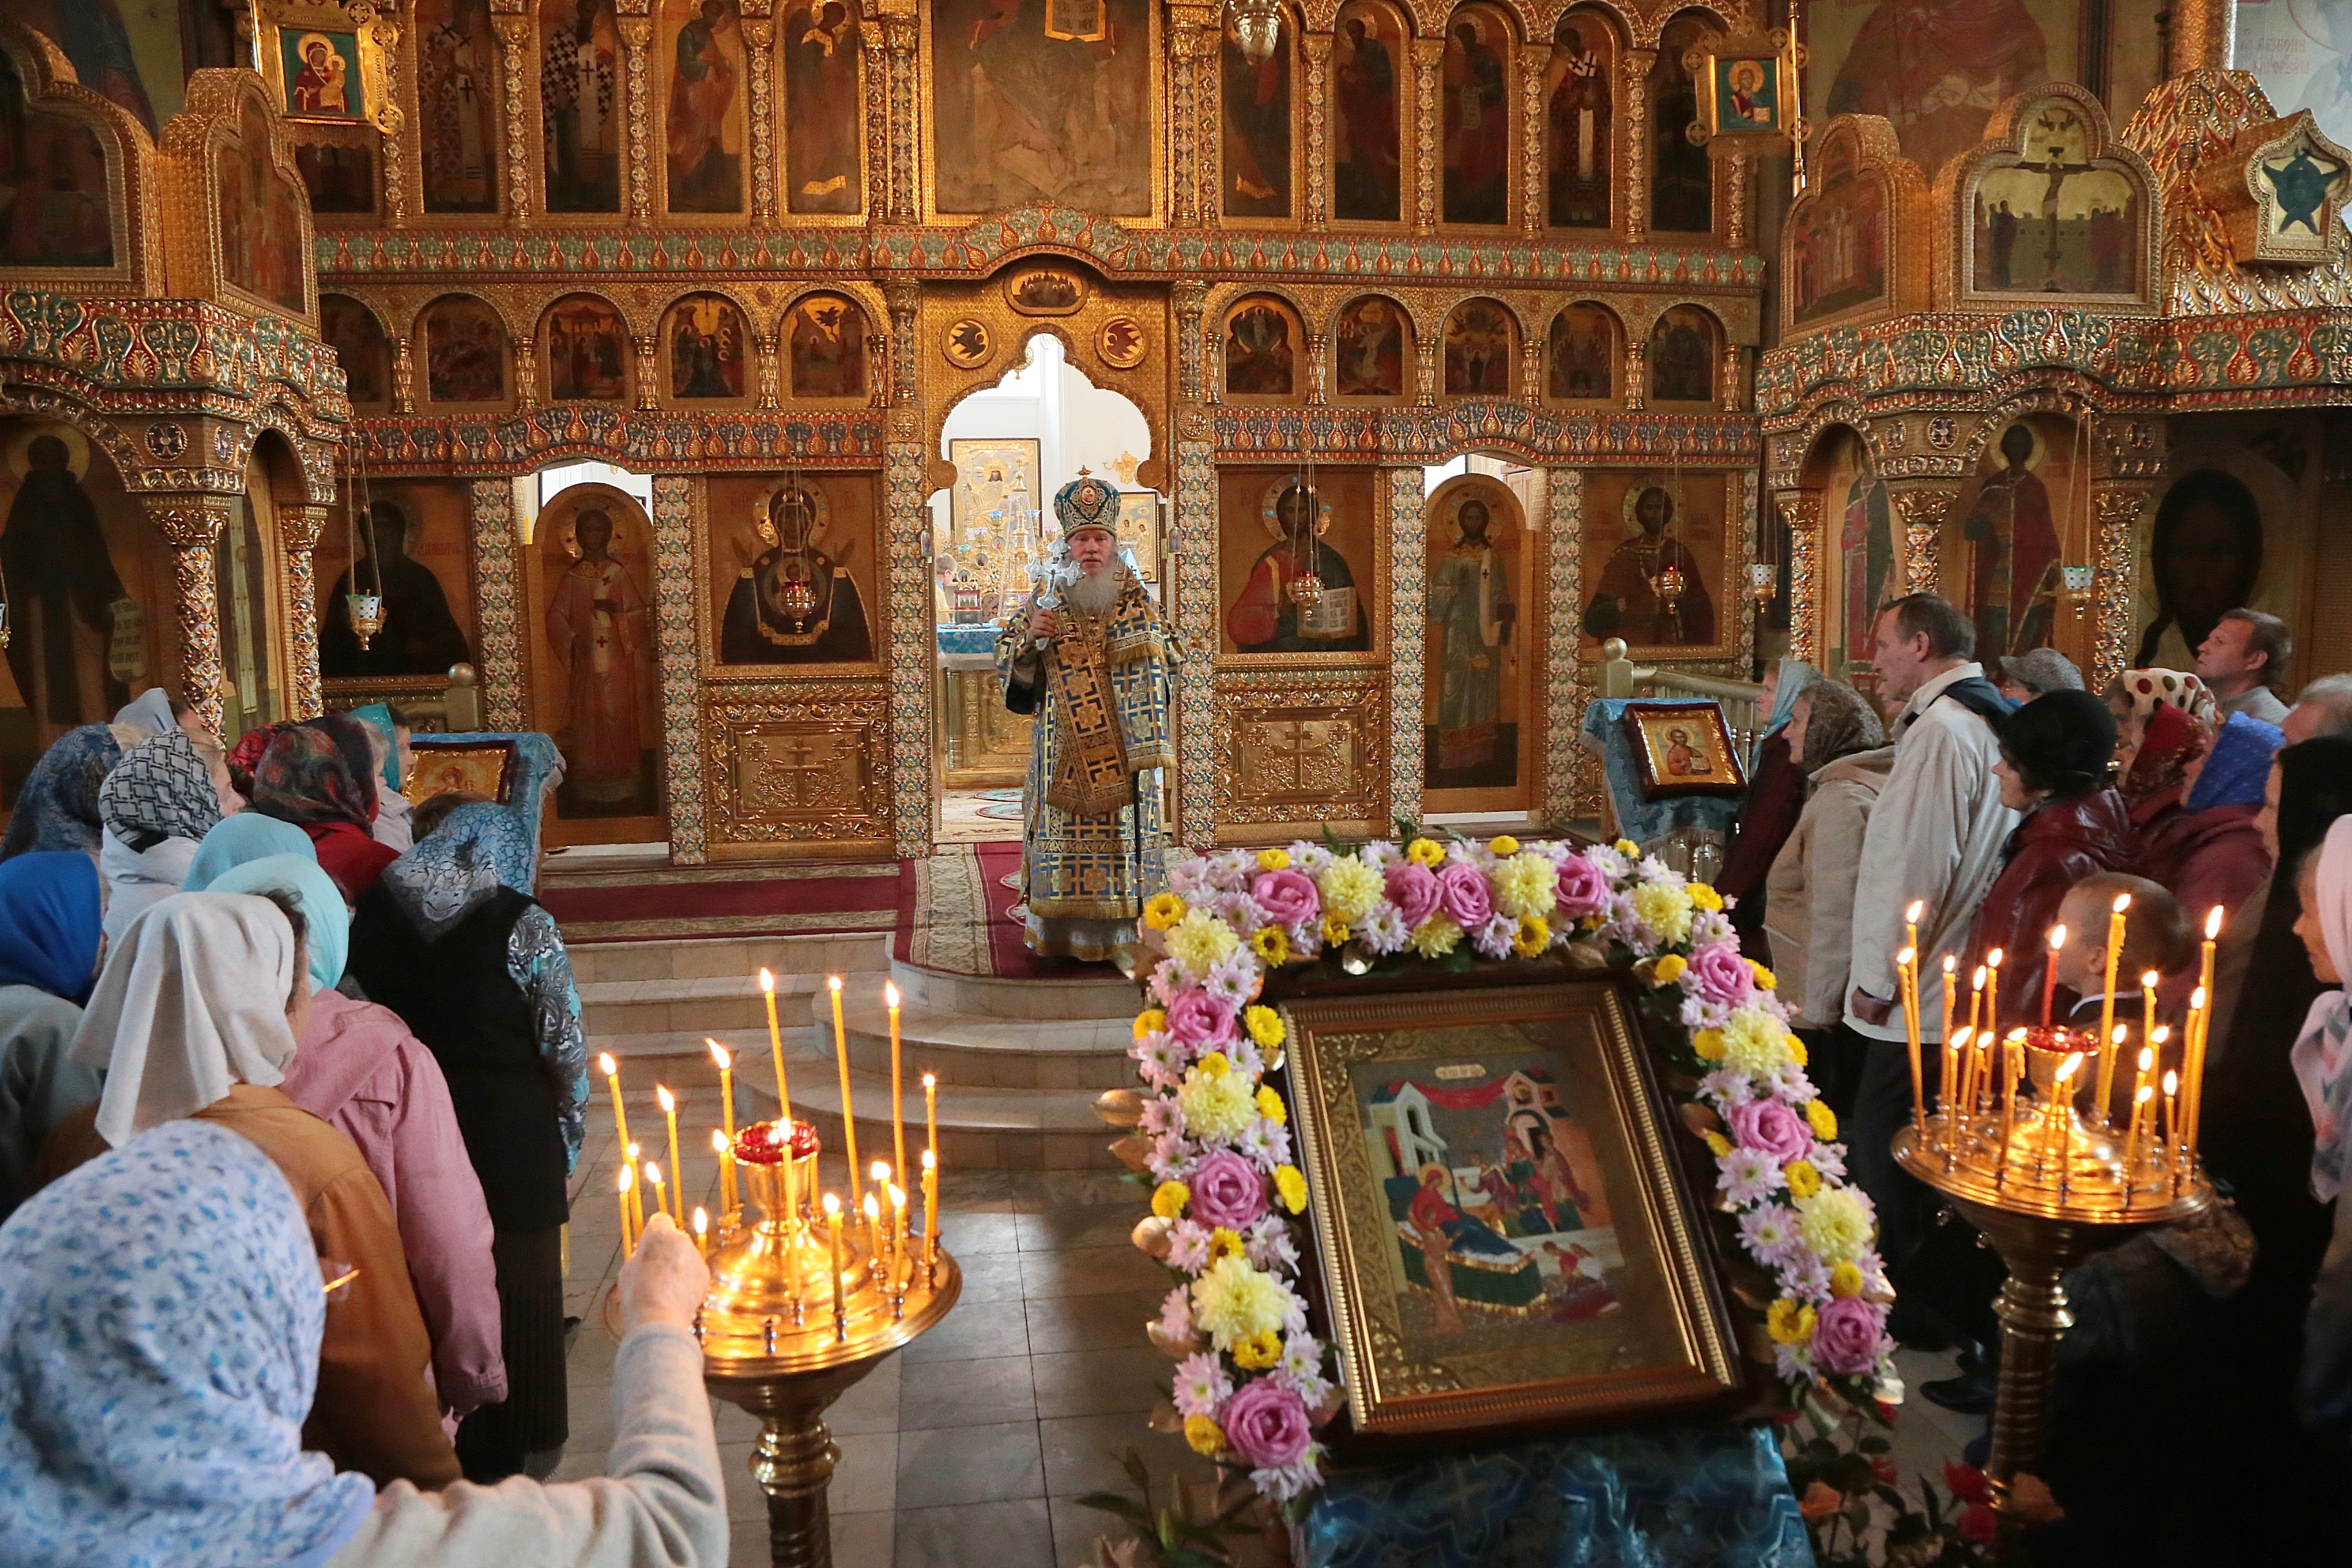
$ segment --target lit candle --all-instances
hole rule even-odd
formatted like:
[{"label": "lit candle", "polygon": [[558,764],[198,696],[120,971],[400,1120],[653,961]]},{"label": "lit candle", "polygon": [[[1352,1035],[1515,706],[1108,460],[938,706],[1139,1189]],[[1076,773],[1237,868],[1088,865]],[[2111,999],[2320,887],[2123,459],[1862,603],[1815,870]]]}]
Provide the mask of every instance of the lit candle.
[{"label": "lit candle", "polygon": [[1924,910],[1924,900],[1915,900],[1906,909],[1906,944],[1915,953],[1918,952],[1917,923]]},{"label": "lit candle", "polygon": [[922,1079],[926,1109],[927,1147],[931,1156],[931,1163],[935,1166],[937,1163],[936,1094],[936,1076],[927,1072]]},{"label": "lit candle", "polygon": [[2059,955],[2067,940],[2067,930],[2063,923],[2053,926],[2048,934],[2048,951],[2042,1000],[2041,1025],[2045,1031],[2051,1026],[2053,1002]]},{"label": "lit candle", "polygon": [[[631,1202],[632,1215],[636,1233],[641,1236],[644,1225],[643,1196],[641,1188],[633,1180]],[[626,1160],[634,1173],[640,1163],[640,1146],[634,1142],[625,1146]]]},{"label": "lit candle", "polygon": [[2109,1116],[2108,1105],[2117,1058],[2112,1043],[2117,1038],[2113,1035],[2116,994],[2126,932],[2126,913],[2131,902],[2130,894],[2118,894],[2112,904],[2105,957],[2105,994],[2102,1004],[2099,1038],[2102,1043],[2094,1107],[2095,1114],[2104,1120]]},{"label": "lit candle", "polygon": [[843,1290],[843,1275],[845,1269],[842,1208],[838,1196],[827,1192],[823,1197],[823,1207],[829,1226],[834,1316],[837,1337],[845,1337],[845,1323]]},{"label": "lit candle", "polygon": [[2162,1085],[2164,1102],[2164,1139],[2168,1152],[2177,1157],[2179,1148],[2175,1117],[2177,1090],[2179,1079],[2176,1071],[2167,1070],[2163,1077]]},{"label": "lit candle", "polygon": [[618,1209],[624,1257],[627,1256],[634,1251],[635,1237],[631,1223],[630,1207],[634,1172],[632,1167],[623,1166],[618,1173],[616,1186],[616,1205]]},{"label": "lit candle", "polygon": [[1899,987],[1905,1006],[1906,1038],[1915,1104],[1915,1131],[1924,1140],[1925,1099],[1921,1055],[1921,1042],[1916,1006],[1913,1003],[1912,972],[1916,949],[1906,947],[1896,956]]},{"label": "lit candle", "polygon": [[2156,1092],[2154,1087],[2143,1083],[2137,1089],[2129,1113],[2128,1131],[2124,1159],[2125,1181],[2127,1189],[2135,1184],[2138,1163],[2142,1153],[2141,1142],[2143,1135],[2153,1138],[2153,1127],[2143,1130],[2144,1120],[2152,1118],[2151,1100]]},{"label": "lit candle", "polygon": [[[2143,1046],[2137,1058],[2137,1068],[2134,1083],[2134,1097],[2128,1126],[2131,1138],[2136,1141],[2139,1137],[2141,1108],[2152,1092],[2148,1081],[2156,1067],[2157,1054],[2153,1044]],[[2126,1171],[2131,1170],[2131,1153],[2127,1148]],[[2123,1026],[2118,1026],[2118,1035],[2122,1033]]]},{"label": "lit candle", "polygon": [[841,1091],[845,1149],[849,1180],[850,1200],[853,1207],[857,1206],[862,1187],[856,1140],[850,1075],[842,1008],[843,982],[838,974],[826,978],[830,995]]},{"label": "lit candle", "polygon": [[1979,963],[1973,971],[1969,1010],[1968,1023],[1972,1031],[1977,1029],[1981,1022],[1986,1030],[1991,1029],[1990,1019],[1980,1019],[1980,1014],[1988,976],[1988,966]]},{"label": "lit candle", "polygon": [[1962,1065],[1972,1033],[1964,1027],[1948,1035],[1944,1044],[1942,1078],[1939,1090],[1940,1107],[1944,1122],[1944,1135],[1948,1147],[1957,1148],[1960,1109],[1964,1102],[1964,1085]]},{"label": "lit candle", "polygon": [[700,1205],[697,1205],[692,1211],[691,1218],[696,1245],[698,1252],[707,1258],[708,1255],[708,1236],[709,1222],[707,1211]]},{"label": "lit candle", "polygon": [[767,1021],[771,1037],[772,1064],[780,1105],[779,1122],[788,1132],[793,1121],[786,1071],[775,1005],[774,977],[764,966],[758,973],[764,998]]},{"label": "lit candle", "polygon": [[721,1215],[723,1224],[727,1216],[736,1214],[740,1207],[732,1142],[728,1133],[713,1129],[711,1139],[713,1151],[719,1163]]},{"label": "lit candle", "polygon": [[714,1040],[706,1038],[706,1045],[719,1072],[722,1094],[722,1130],[730,1145],[735,1135],[731,1086],[731,1053]]},{"label": "lit candle", "polygon": [[631,1144],[623,1100],[617,1074],[617,1062],[611,1053],[600,1053],[598,1065],[606,1077],[615,1121],[618,1146],[625,1149]]},{"label": "lit candle", "polygon": [[2003,949],[1994,948],[1986,956],[1986,972],[1987,1003],[1983,1026],[1986,1030],[1998,1033],[1998,1010],[2000,996],[1999,971],[2005,956]]},{"label": "lit candle", "polygon": [[[868,1173],[874,1183],[876,1194],[882,1194],[882,1202],[886,1203],[893,1170],[887,1163],[877,1160],[872,1163]],[[887,1258],[894,1243],[887,1227],[889,1216],[886,1208],[880,1211],[882,1225],[878,1238],[877,1263],[882,1264],[886,1279],[887,1271]]]},{"label": "lit candle", "polygon": [[2059,1163],[2062,1189],[2064,1181],[2066,1162],[2071,1153],[2072,1118],[2071,1113],[2072,1080],[2083,1063],[2083,1053],[2075,1052],[2068,1055],[2055,1072],[2049,1108],[2049,1154]]},{"label": "lit candle", "polygon": [[646,1165],[646,1180],[654,1194],[656,1214],[665,1214],[668,1211],[664,1205],[665,1185],[661,1169],[656,1163],[647,1162]]},{"label": "lit candle", "polygon": [[875,1193],[868,1192],[864,1194],[861,1206],[866,1226],[872,1267],[878,1271],[887,1271],[886,1250],[880,1226],[879,1207]]},{"label": "lit candle", "polygon": [[1996,1175],[1997,1182],[2004,1179],[2013,1126],[2017,1082],[2024,1061],[2026,1030],[2020,1026],[2011,1031],[2002,1041],[2002,1067],[2000,1142]]},{"label": "lit candle", "polygon": [[908,1263],[913,1256],[906,1231],[906,1206],[907,1195],[903,1188],[894,1183],[886,1187],[891,1206],[890,1226],[892,1237],[893,1273]]},{"label": "lit candle", "polygon": [[907,1169],[903,1131],[900,1029],[900,994],[894,983],[886,982],[885,995],[888,1014],[891,1050],[891,1118],[894,1154],[894,1168],[902,1173]]},{"label": "lit candle", "polygon": [[937,1163],[935,1152],[926,1149],[922,1156],[922,1174],[924,1205],[924,1242],[927,1270],[936,1261],[938,1231],[937,1210]]},{"label": "lit candle", "polygon": [[670,1201],[670,1213],[674,1223],[682,1222],[683,1173],[678,1150],[675,1098],[666,1087],[657,1085],[657,1100],[667,1121],[667,1143],[674,1185]]},{"label": "lit candle", "polygon": [[[1957,996],[1955,980],[1958,958],[1948,953],[1941,962],[1942,984],[1940,1040],[1948,1043],[1953,1036],[1953,1016]],[[1948,1101],[1955,1087],[1948,1080],[1940,1086],[1940,1094]]]},{"label": "lit candle", "polygon": [[2205,1035],[2209,1025],[2209,991],[2201,985],[2192,992],[2189,1028],[2184,1039],[2183,1091],[2180,1132],[2183,1153],[2193,1154],[2198,1143],[2201,1119],[2201,1085],[2205,1051]]}]

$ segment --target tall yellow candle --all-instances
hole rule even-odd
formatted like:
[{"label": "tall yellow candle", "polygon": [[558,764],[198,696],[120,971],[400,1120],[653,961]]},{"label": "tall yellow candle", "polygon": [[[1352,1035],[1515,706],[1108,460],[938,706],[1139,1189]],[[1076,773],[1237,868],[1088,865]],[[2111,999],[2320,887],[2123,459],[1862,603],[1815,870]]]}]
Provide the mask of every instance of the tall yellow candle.
[{"label": "tall yellow candle", "polygon": [[[1941,962],[1942,995],[1940,1008],[1941,1027],[1938,1039],[1948,1043],[1953,1034],[1953,1017],[1957,997],[1955,981],[1958,958],[1948,953]],[[1941,1088],[1941,1094],[1948,1099],[1954,1087],[1947,1081]]]},{"label": "tall yellow candle", "polygon": [[615,1121],[618,1146],[625,1150],[631,1144],[622,1094],[618,1079],[616,1060],[611,1053],[599,1053],[599,1068],[606,1077]]},{"label": "tall yellow candle", "polygon": [[936,1091],[936,1076],[926,1072],[921,1079],[925,1096],[927,1144],[933,1165],[937,1163]]},{"label": "tall yellow candle", "polygon": [[[886,1187],[891,1208],[889,1222],[892,1237],[894,1275],[901,1266],[909,1266],[915,1255],[910,1246],[906,1226],[907,1195],[904,1189],[894,1183]],[[911,1281],[911,1266],[906,1269]]]},{"label": "tall yellow candle", "polygon": [[2205,1052],[2205,1037],[2210,1025],[2210,992],[2201,985],[2192,993],[2188,1027],[2184,1041],[2183,1089],[2181,1135],[2184,1152],[2192,1153],[2198,1144],[2201,1121],[2201,1088]]},{"label": "tall yellow candle", "polygon": [[1981,1027],[1990,1034],[1991,1028],[1991,1020],[1979,1018],[1988,975],[1987,965],[1979,964],[1973,971],[1968,1025],[1973,1032]]},{"label": "tall yellow candle", "polygon": [[634,1169],[625,1165],[618,1171],[616,1185],[616,1204],[618,1208],[624,1257],[633,1254],[635,1243],[635,1234],[631,1223],[630,1202],[633,1187]]},{"label": "tall yellow candle", "polygon": [[[881,1223],[877,1244],[877,1261],[883,1264],[886,1277],[893,1241],[888,1231],[889,1214],[886,1205],[892,1174],[891,1167],[886,1163],[878,1160],[872,1163],[868,1173],[874,1183],[876,1194],[880,1194],[880,1201],[877,1203],[877,1211]],[[876,1201],[875,1194],[869,1194],[869,1201]]]},{"label": "tall yellow candle", "polygon": [[864,1216],[871,1261],[876,1269],[887,1271],[887,1250],[880,1232],[879,1208],[875,1193],[865,1194],[860,1206]]},{"label": "tall yellow candle", "polygon": [[[642,1191],[636,1180],[633,1179],[631,1193],[632,1217],[637,1234],[642,1234],[644,1225],[643,1198]],[[640,1146],[633,1142],[625,1145],[625,1152],[628,1163],[634,1173],[640,1164],[641,1153]]]},{"label": "tall yellow candle", "polygon": [[2050,1123],[2047,1155],[2058,1163],[2062,1184],[2064,1179],[2065,1163],[2071,1153],[2073,1080],[2082,1066],[2084,1053],[2076,1052],[2069,1055],[2060,1065],[2054,1076],[2049,1115]]},{"label": "tall yellow candle", "polygon": [[2124,1156],[2125,1183],[2127,1187],[2136,1184],[2137,1166],[2143,1152],[2143,1136],[2153,1138],[2152,1126],[2144,1132],[2144,1122],[2152,1121],[2153,1112],[2150,1102],[2156,1091],[2153,1087],[2143,1083],[2137,1089],[2128,1115],[2128,1128]]},{"label": "tall yellow candle", "polygon": [[843,979],[837,974],[827,977],[835,1038],[844,1126],[844,1140],[852,1208],[857,1207],[862,1191],[861,1173],[856,1149],[849,1064],[847,1058],[842,1007]]},{"label": "tall yellow candle", "polygon": [[[2156,1068],[2157,1053],[2153,1044],[2143,1046],[2137,1058],[2132,1106],[2128,1126],[2130,1133],[2135,1140],[2138,1135],[2140,1116],[2150,1094],[2149,1080]],[[2130,1169],[2130,1156],[2127,1152],[2126,1169]]]},{"label": "tall yellow candle", "polygon": [[737,1194],[737,1179],[732,1142],[728,1133],[719,1130],[713,1130],[711,1139],[713,1151],[719,1161],[720,1180],[720,1207],[723,1225],[726,1216],[736,1214],[740,1206]]},{"label": "tall yellow candle", "polygon": [[1913,982],[1913,967],[1916,958],[1916,949],[1907,946],[1897,955],[1898,983],[1904,1005],[1908,1058],[1915,1105],[1915,1128],[1924,1139],[1925,1100],[1920,1037]]},{"label": "tall yellow candle", "polygon": [[657,1100],[666,1119],[670,1168],[673,1183],[669,1211],[674,1223],[682,1223],[684,1217],[681,1208],[684,1189],[683,1170],[678,1150],[675,1098],[666,1087],[657,1085]]},{"label": "tall yellow candle", "polygon": [[1972,1033],[1964,1028],[1948,1033],[1943,1047],[1942,1069],[1939,1095],[1943,1139],[1948,1149],[1957,1149],[1959,1138],[1961,1108],[1964,1104],[1963,1066]]},{"label": "tall yellow candle", "polygon": [[654,1194],[656,1214],[666,1215],[669,1212],[664,1204],[665,1184],[660,1166],[656,1163],[648,1161],[646,1164],[646,1180]]},{"label": "tall yellow candle", "polygon": [[1997,1182],[2004,1179],[2013,1129],[2017,1083],[2024,1059],[2026,1031],[2022,1026],[2013,1029],[2002,1041],[2000,1141],[1996,1174]]},{"label": "tall yellow candle", "polygon": [[837,1335],[845,1334],[843,1289],[843,1275],[845,1270],[842,1205],[836,1194],[827,1193],[823,1195],[823,1207],[829,1228],[833,1306]]},{"label": "tall yellow candle", "polygon": [[937,1160],[934,1151],[925,1149],[922,1157],[922,1174],[924,1204],[924,1237],[926,1266],[936,1258],[938,1230],[937,1209]]},{"label": "tall yellow candle", "polygon": [[758,973],[764,998],[767,1022],[771,1037],[772,1063],[780,1107],[778,1121],[788,1135],[793,1121],[787,1077],[776,1011],[774,977],[764,966]]},{"label": "tall yellow candle", "polygon": [[2005,955],[2002,949],[1995,948],[1987,952],[1985,964],[1987,1000],[1983,1028],[1998,1036],[1998,1010],[2000,995],[1999,971]]},{"label": "tall yellow candle", "polygon": [[735,1135],[731,1086],[731,1053],[714,1040],[706,1038],[706,1045],[719,1073],[722,1094],[722,1130],[730,1144]]},{"label": "tall yellow candle", "polygon": [[697,1205],[692,1211],[692,1230],[698,1253],[707,1258],[709,1250],[708,1237],[709,1223],[708,1213],[702,1205]]},{"label": "tall yellow candle", "polygon": [[2126,915],[2132,897],[2127,893],[2117,895],[2111,907],[2105,958],[2105,995],[2102,1005],[2099,1039],[2102,1047],[2098,1066],[2095,1102],[2095,1114],[2105,1120],[2116,1063],[2113,1035],[2116,993],[2126,928]]},{"label": "tall yellow candle", "polygon": [[885,992],[890,1030],[891,1094],[891,1118],[894,1154],[894,1168],[902,1174],[907,1170],[902,1119],[901,1042],[900,1037],[900,994],[894,983],[886,982]]},{"label": "tall yellow candle", "polygon": [[2168,1155],[2177,1159],[2179,1145],[2176,1120],[2176,1098],[2179,1082],[2178,1073],[2168,1069],[2163,1078],[2164,1118],[2163,1121],[2164,1138]]}]

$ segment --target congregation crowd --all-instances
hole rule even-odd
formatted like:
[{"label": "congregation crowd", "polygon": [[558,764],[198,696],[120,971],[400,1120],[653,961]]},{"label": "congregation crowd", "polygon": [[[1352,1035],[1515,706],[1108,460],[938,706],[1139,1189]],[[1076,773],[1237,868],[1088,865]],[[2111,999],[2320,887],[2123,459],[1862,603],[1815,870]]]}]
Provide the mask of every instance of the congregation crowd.
[{"label": "congregation crowd", "polygon": [[[1822,1091],[1847,1131],[1850,1173],[1874,1203],[1895,1300],[1889,1329],[1907,1346],[1958,1352],[1961,1373],[1923,1392],[1965,1414],[1990,1411],[1997,1376],[1999,1257],[1889,1152],[1915,1102],[1897,969],[1916,902],[1922,1039],[1944,1039],[1939,984],[1952,984],[1962,1017],[1974,974],[1999,952],[1987,1013],[2005,1029],[2039,1021],[2046,982],[2054,985],[2054,1024],[2096,1030],[2105,1003],[2137,1024],[2154,976],[2157,1016],[2179,1032],[2198,980],[2199,927],[2221,910],[2200,1144],[2219,1199],[2197,1218],[2151,1229],[2069,1271],[2074,1325],[2063,1342],[2045,1473],[2065,1517],[2037,1542],[2037,1561],[2075,1563],[2342,1562],[2333,1510],[2352,1421],[2352,1214],[2332,1215],[2352,1112],[2352,1010],[2339,988],[2352,952],[2352,675],[2316,679],[2287,700],[2291,644],[2284,623],[2253,609],[2231,610],[2196,651],[2194,670],[2133,668],[2099,693],[2053,648],[1979,664],[1973,622],[1941,596],[1915,593],[1882,609],[1873,629],[1871,696],[1790,658],[1777,662],[1759,711],[1769,714],[1719,878],[1746,950],[1771,964]],[[2121,953],[2107,953],[2108,910],[2131,895]],[[1921,1064],[1932,1096],[1942,1052],[1928,1049]]]}]

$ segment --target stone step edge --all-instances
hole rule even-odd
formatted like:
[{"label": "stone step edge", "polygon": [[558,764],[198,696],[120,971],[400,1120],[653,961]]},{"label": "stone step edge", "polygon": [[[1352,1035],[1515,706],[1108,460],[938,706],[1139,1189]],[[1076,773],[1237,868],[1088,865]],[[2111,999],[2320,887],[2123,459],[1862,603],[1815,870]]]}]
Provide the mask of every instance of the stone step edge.
[{"label": "stone step edge", "polygon": [[[1131,1028],[1122,1028],[1114,1043],[1097,1046],[1091,1038],[1108,1019],[1056,1019],[1009,1020],[982,1016],[939,1013],[910,1007],[900,1010],[901,1046],[949,1052],[1055,1056],[1123,1056],[1132,1037]],[[887,1052],[889,1031],[887,1009],[877,1005],[866,1008],[844,1007],[844,1030],[852,1041],[879,1042]],[[1028,1037],[1024,1042],[999,1044],[960,1037],[965,1031],[1000,1031],[1016,1026]],[[829,1009],[821,1001],[814,1011],[820,1015],[814,1026],[829,1043],[831,1028]],[[1084,1043],[1069,1037],[1083,1034]]]},{"label": "stone step edge", "polygon": [[[1092,1110],[1100,1090],[992,1089],[973,1094],[1034,1104],[1041,1119],[1035,1124],[992,1120],[963,1095],[943,1092],[939,1098],[939,1122],[941,1129],[966,1131],[1064,1133],[1099,1131],[1107,1143],[1121,1134],[1103,1123]],[[851,1080],[859,1127],[889,1125],[888,1078],[852,1071]],[[837,1077],[804,1087],[797,1079],[793,1086],[795,1119],[806,1120],[811,1111],[837,1121],[841,1114],[841,1097]],[[907,1085],[905,1121],[911,1144],[923,1121],[920,1086],[911,1081]],[[739,1098],[758,1106],[761,1116],[772,1116],[775,1100],[772,1090],[739,1083]]]}]

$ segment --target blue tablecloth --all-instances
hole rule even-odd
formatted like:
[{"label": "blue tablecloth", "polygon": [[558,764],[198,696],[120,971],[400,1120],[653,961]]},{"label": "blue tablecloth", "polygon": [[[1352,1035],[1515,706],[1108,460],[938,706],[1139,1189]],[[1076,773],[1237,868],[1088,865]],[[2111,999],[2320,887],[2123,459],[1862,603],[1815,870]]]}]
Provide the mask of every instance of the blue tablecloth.
[{"label": "blue tablecloth", "polygon": [[1716,1425],[1609,1431],[1453,1453],[1412,1464],[1335,1473],[1297,1529],[1298,1568],[1811,1568],[1813,1558],[1780,1456],[1767,1426]]},{"label": "blue tablecloth", "polygon": [[[1587,705],[1582,731],[1603,747],[1606,782],[1622,834],[1645,847],[1680,828],[1698,828],[1727,834],[1740,804],[1737,796],[1685,796],[1653,802],[1644,800],[1632,745],[1621,721],[1629,699],[1595,699]],[[1712,699],[1642,699],[1644,704],[1716,708]]]},{"label": "blue tablecloth", "polygon": [[1002,627],[992,625],[943,625],[937,627],[938,647],[942,654],[992,654]]},{"label": "blue tablecloth", "polygon": [[429,740],[482,743],[514,742],[518,749],[517,770],[507,805],[515,811],[530,836],[535,857],[541,848],[541,803],[559,784],[566,770],[566,763],[550,735],[539,732],[463,732],[445,735],[435,731]]}]

